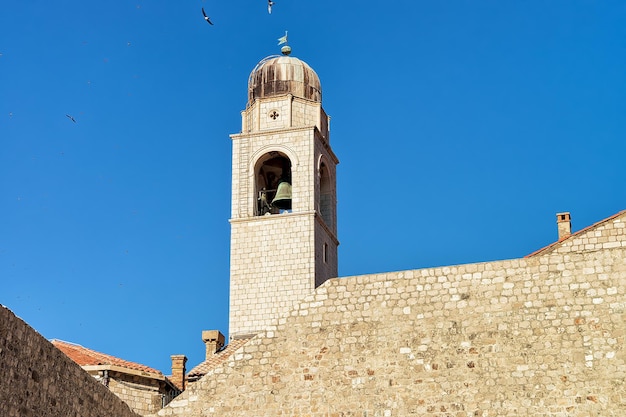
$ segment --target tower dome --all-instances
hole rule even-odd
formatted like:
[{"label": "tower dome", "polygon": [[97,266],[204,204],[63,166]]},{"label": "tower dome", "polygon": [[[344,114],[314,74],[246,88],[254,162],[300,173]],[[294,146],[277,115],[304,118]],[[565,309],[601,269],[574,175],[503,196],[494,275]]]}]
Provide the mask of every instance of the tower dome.
[{"label": "tower dome", "polygon": [[297,58],[285,55],[281,56],[277,55],[266,57],[257,64],[250,74],[248,84],[248,105],[250,105],[258,98],[262,98],[276,96],[290,93],[297,97],[319,102],[321,102],[321,84],[319,78],[313,69],[305,62]]}]

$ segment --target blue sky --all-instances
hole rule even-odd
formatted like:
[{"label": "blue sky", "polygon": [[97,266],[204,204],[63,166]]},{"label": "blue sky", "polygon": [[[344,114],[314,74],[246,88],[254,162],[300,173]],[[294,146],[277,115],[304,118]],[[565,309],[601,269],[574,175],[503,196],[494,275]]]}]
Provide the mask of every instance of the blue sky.
[{"label": "blue sky", "polygon": [[[309,63],[321,78],[324,108],[331,117],[331,144],[340,161],[338,179],[339,272],[343,276],[521,257],[556,240],[555,212],[570,211],[575,231],[626,208],[626,117],[626,4],[622,1],[375,1],[277,0],[270,16],[264,0],[223,1],[119,0],[107,1],[5,1],[0,23],[0,301],[47,338],[58,338],[170,372],[170,354],[187,354],[190,368],[204,359],[201,330],[228,330],[229,237],[231,154],[229,134],[239,133],[249,72],[263,57],[279,53],[277,39],[288,29],[293,55]],[[215,24],[211,27],[202,19],[202,6]]]}]

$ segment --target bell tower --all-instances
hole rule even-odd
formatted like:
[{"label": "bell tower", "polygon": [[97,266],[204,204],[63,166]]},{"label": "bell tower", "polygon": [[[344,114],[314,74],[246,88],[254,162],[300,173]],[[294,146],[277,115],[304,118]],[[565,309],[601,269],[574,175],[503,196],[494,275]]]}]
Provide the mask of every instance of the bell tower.
[{"label": "bell tower", "polygon": [[283,55],[267,57],[258,63],[249,76],[247,105],[243,112],[241,133],[231,135],[232,143],[232,188],[229,338],[245,337],[271,328],[273,322],[322,283],[338,274],[337,259],[336,169],[338,161],[330,146],[329,119],[321,105],[321,85],[317,74],[304,62],[289,55],[290,47],[283,47]]}]

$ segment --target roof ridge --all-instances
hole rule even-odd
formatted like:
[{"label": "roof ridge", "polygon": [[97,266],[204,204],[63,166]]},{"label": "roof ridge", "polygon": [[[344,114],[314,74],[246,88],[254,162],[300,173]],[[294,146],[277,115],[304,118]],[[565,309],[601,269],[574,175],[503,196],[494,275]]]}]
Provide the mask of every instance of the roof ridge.
[{"label": "roof ridge", "polygon": [[529,258],[537,255],[554,247],[563,242],[580,235],[593,229],[625,213],[626,213],[626,210],[622,210],[610,216],[598,221],[575,232],[567,236],[561,238],[556,241],[533,252],[529,254],[524,256],[524,258]]},{"label": "roof ridge", "polygon": [[209,358],[205,358],[202,362],[192,368],[187,374],[187,376],[196,377],[204,375],[214,368],[226,361],[230,357],[240,348],[253,339],[252,336],[251,338],[231,339],[229,343],[213,354],[213,356]]},{"label": "roof ridge", "polygon": [[[49,340],[52,343],[59,342],[64,343],[70,345],[79,347],[84,348],[83,346],[77,343],[66,341],[61,339],[53,338]],[[87,349],[86,347],[85,349]]]},{"label": "roof ridge", "polygon": [[[145,372],[160,375],[164,375],[161,371],[146,365],[136,362],[130,361],[111,355],[94,350],[75,343],[63,341],[58,339],[52,339],[51,342],[72,360],[82,366],[91,365],[109,365],[118,366],[129,369],[139,370]],[[64,346],[67,350],[59,348]],[[88,362],[98,362],[96,363],[86,363]],[[83,357],[86,357],[90,360],[87,360]]]}]

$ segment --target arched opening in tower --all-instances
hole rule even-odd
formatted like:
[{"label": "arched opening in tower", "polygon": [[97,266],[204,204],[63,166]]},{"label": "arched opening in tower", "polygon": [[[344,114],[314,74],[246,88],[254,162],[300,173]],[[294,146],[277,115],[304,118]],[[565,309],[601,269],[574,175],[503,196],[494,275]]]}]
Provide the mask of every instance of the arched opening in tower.
[{"label": "arched opening in tower", "polygon": [[272,151],[262,156],[257,162],[255,168],[256,205],[255,210],[255,214],[259,216],[291,212],[292,208],[292,186],[291,163],[290,159],[283,153],[276,151]]},{"label": "arched opening in tower", "polygon": [[320,185],[320,199],[319,206],[320,214],[325,223],[330,227],[333,227],[332,196],[330,173],[326,165],[322,162],[319,169]]}]

